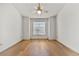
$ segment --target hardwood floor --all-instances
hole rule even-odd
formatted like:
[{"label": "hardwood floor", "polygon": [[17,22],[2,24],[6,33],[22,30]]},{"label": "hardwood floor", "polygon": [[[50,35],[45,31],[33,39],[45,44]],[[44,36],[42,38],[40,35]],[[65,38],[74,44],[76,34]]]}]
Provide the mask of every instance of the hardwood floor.
[{"label": "hardwood floor", "polygon": [[68,48],[56,41],[51,40],[53,41],[45,40],[29,40],[27,41],[22,41],[13,46],[5,51],[1,53],[0,52],[0,56],[79,56],[79,54],[75,52],[74,52]]}]

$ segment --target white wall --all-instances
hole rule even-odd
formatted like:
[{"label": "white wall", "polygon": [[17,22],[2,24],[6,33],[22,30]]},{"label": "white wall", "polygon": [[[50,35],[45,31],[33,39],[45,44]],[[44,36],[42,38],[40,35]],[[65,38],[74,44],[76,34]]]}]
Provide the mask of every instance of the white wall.
[{"label": "white wall", "polygon": [[30,21],[29,17],[23,17],[23,39],[27,39],[26,40],[30,39]]},{"label": "white wall", "polygon": [[48,20],[49,26],[48,24],[49,28],[49,32],[48,30],[49,34],[49,38],[50,40],[55,39],[56,39],[56,16],[52,16],[48,18],[49,22]]},{"label": "white wall", "polygon": [[21,31],[22,28],[21,17],[19,13],[16,9],[12,4],[0,4],[0,42],[2,45],[0,47],[0,52],[8,48],[21,40],[22,40],[22,29]]},{"label": "white wall", "polygon": [[79,4],[67,4],[61,11],[58,15],[57,20],[57,26],[58,32],[57,30],[58,36],[57,34],[58,38],[57,36],[58,41],[59,41],[73,50],[77,52],[79,52]]}]

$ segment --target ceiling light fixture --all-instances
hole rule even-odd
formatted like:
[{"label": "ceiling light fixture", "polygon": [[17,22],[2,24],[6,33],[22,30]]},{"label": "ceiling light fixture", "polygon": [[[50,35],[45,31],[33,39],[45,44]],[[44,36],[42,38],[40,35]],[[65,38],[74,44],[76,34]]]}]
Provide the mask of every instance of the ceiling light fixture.
[{"label": "ceiling light fixture", "polygon": [[[48,10],[45,10],[45,8],[42,8],[44,7],[40,5],[42,4],[38,3],[38,6],[34,9],[36,9],[36,13],[39,15],[41,15],[43,13],[48,13]],[[44,9],[44,10],[43,11],[43,9]]]},{"label": "ceiling light fixture", "polygon": [[37,9],[37,14],[40,14],[38,15],[42,14],[42,9],[40,3],[39,3],[37,8],[36,11]]}]

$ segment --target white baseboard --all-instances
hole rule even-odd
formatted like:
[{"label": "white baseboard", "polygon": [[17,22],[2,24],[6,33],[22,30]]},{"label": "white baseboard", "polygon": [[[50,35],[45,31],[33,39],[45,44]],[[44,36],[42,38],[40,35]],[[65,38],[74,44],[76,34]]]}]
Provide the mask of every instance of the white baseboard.
[{"label": "white baseboard", "polygon": [[[22,40],[21,38],[20,40],[16,40],[18,41],[11,43],[13,44],[10,44],[6,47],[0,50],[0,52],[2,52],[11,47]],[[3,45],[2,44],[2,46],[3,46]]]},{"label": "white baseboard", "polygon": [[25,38],[27,37],[23,38],[23,40],[27,40],[34,39],[45,39],[52,40],[56,40],[56,38],[44,37],[33,37],[29,38],[31,37],[27,38]]},{"label": "white baseboard", "polygon": [[75,52],[78,53],[79,53],[79,51],[72,47],[59,40],[56,40],[59,42],[70,49]]}]

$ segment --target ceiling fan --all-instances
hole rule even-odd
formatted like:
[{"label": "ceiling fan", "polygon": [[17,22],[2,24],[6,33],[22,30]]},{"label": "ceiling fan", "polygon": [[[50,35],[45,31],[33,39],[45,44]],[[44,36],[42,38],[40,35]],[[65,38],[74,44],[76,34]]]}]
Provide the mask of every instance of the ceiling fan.
[{"label": "ceiling fan", "polygon": [[48,13],[48,11],[43,9],[43,7],[39,2],[38,5],[36,8],[36,13],[40,15],[43,13]]}]

